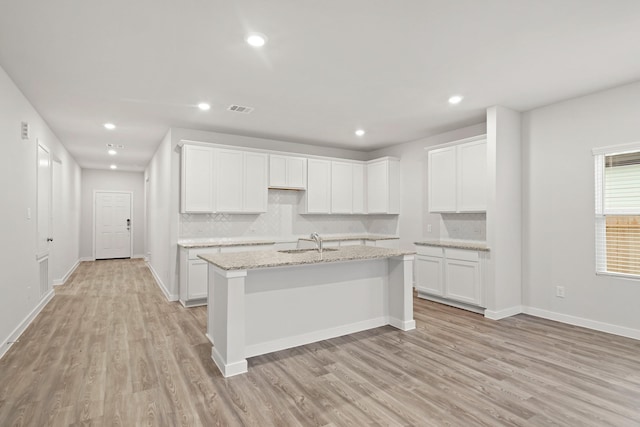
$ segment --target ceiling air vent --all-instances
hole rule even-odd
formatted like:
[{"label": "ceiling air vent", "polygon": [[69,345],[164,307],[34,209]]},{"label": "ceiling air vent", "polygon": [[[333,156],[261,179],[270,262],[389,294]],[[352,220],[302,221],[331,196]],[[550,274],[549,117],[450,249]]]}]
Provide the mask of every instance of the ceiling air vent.
[{"label": "ceiling air vent", "polygon": [[233,104],[234,105],[230,105],[227,109],[229,111],[240,113],[247,114],[251,113],[254,109],[253,107],[242,106]]}]

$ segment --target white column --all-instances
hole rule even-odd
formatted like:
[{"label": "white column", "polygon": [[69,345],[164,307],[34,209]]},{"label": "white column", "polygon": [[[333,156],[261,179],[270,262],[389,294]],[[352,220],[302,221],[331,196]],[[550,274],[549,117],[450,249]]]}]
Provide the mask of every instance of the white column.
[{"label": "white column", "polygon": [[388,262],[389,270],[389,284],[388,288],[389,296],[389,324],[404,331],[415,329],[415,321],[413,317],[413,267],[414,255],[405,255],[400,257],[389,258]]},{"label": "white column", "polygon": [[247,270],[224,271],[209,263],[208,272],[208,285],[209,289],[208,310],[208,323],[209,333],[213,339],[214,345],[212,352],[212,358],[225,378],[247,372],[247,362],[245,356],[245,278],[247,274]]}]

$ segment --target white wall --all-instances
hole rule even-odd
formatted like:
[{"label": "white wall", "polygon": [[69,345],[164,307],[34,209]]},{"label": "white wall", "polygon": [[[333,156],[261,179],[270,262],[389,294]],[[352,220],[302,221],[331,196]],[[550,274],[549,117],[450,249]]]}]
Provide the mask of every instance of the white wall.
[{"label": "white wall", "polygon": [[177,228],[178,210],[172,210],[172,178],[171,147],[171,130],[163,139],[145,171],[144,176],[146,183],[146,213],[147,217],[146,226],[147,233],[146,238],[146,254],[149,266],[165,295],[171,300],[177,300],[179,293],[174,279],[175,271],[175,250],[172,251],[172,243],[177,237],[172,236],[171,228],[174,222]]},{"label": "white wall", "polygon": [[522,169],[521,113],[500,106],[487,108],[487,159],[488,175],[487,208],[487,244],[490,248],[487,283],[485,287],[486,306],[485,317],[499,319],[520,313],[522,309]]},{"label": "white wall", "polygon": [[[524,114],[523,129],[524,249],[523,258],[524,304],[535,314],[640,338],[640,281],[595,275],[594,256],[594,171],[592,148],[640,141],[640,83],[635,83],[537,109]],[[555,297],[555,286],[565,286],[566,298]]]},{"label": "white wall", "polygon": [[[75,265],[79,257],[80,168],[51,131],[45,122],[4,71],[0,67],[0,142],[2,149],[0,160],[0,179],[2,183],[0,196],[3,206],[0,228],[3,244],[0,248],[0,356],[9,348],[7,341],[13,340],[26,325],[30,315],[42,305],[38,282],[38,265],[36,261],[36,164],[37,140],[47,146],[55,159],[59,160],[56,174],[58,199],[56,210],[64,213],[63,218],[54,218],[55,245],[51,260],[50,269],[55,275],[66,275]],[[19,124],[23,121],[29,122],[31,131],[30,140],[21,140]],[[27,219],[27,209],[31,209],[31,219]],[[61,281],[62,277],[53,276],[53,281]]]},{"label": "white wall", "polygon": [[81,204],[80,257],[84,259],[93,259],[94,253],[93,231],[94,223],[94,191],[121,191],[132,192],[133,210],[132,224],[133,234],[133,257],[144,257],[144,234],[146,228],[144,224],[144,174],[140,172],[127,172],[107,170],[82,169],[81,188],[82,186]]},{"label": "white wall", "polygon": [[[429,214],[427,206],[427,154],[425,147],[442,144],[486,133],[486,125],[482,123],[418,140],[385,148],[368,153],[368,160],[384,156],[392,156],[400,158],[401,184],[401,206],[399,218],[399,232],[401,249],[414,250],[413,242],[428,239],[440,239],[441,216],[437,214]],[[429,224],[431,225],[431,232],[426,231]]]}]

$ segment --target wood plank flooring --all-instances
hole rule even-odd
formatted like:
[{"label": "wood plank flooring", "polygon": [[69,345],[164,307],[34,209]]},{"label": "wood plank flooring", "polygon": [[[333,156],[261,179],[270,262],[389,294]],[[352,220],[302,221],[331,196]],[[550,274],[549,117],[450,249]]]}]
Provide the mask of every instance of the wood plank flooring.
[{"label": "wood plank flooring", "polygon": [[82,263],[66,285],[57,288],[55,297],[0,362],[0,426],[226,426],[360,426],[364,425],[459,426],[640,426],[640,342],[523,315],[495,322],[479,315],[415,298],[417,330],[406,333],[386,327],[249,359],[249,373],[224,380],[210,358],[211,347],[205,336],[206,308],[186,308],[166,300],[141,260],[111,260]]}]

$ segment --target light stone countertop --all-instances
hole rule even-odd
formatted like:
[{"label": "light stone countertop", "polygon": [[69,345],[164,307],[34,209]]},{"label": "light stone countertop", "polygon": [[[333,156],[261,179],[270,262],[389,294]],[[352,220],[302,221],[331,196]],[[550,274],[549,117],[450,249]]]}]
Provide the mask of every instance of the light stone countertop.
[{"label": "light stone countertop", "polygon": [[223,239],[219,240],[213,240],[203,241],[205,240],[197,241],[198,240],[191,241],[187,241],[179,242],[177,246],[184,248],[196,248],[219,247],[244,246],[248,246],[271,245],[275,244],[276,242],[272,240],[236,240]]},{"label": "light stone countertop", "polygon": [[326,250],[321,254],[314,250],[300,253],[285,253],[277,251],[258,251],[199,255],[200,258],[224,270],[246,270],[273,267],[291,266],[309,264],[364,260],[396,257],[415,254],[415,252],[402,250],[358,245],[330,249],[338,249],[332,251]]},{"label": "light stone countertop", "polygon": [[428,240],[426,241],[414,242],[415,245],[420,246],[431,246],[449,248],[465,249],[483,251],[490,251],[485,242],[471,242],[465,241],[443,240]]},{"label": "light stone countertop", "polygon": [[[370,235],[362,234],[360,235],[334,235],[324,236],[320,235],[323,242],[347,241],[352,240],[366,240],[371,241],[386,240],[390,240],[399,239],[399,236],[381,235]],[[308,237],[302,237],[298,240],[309,241],[313,241]]]}]

